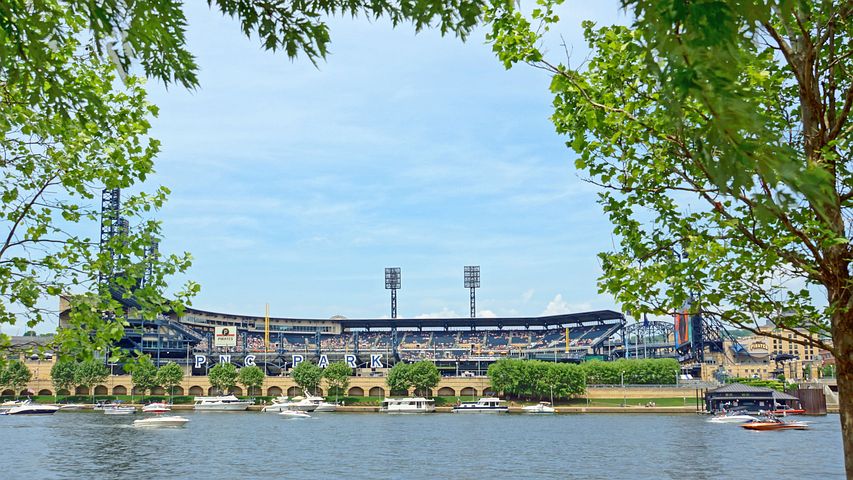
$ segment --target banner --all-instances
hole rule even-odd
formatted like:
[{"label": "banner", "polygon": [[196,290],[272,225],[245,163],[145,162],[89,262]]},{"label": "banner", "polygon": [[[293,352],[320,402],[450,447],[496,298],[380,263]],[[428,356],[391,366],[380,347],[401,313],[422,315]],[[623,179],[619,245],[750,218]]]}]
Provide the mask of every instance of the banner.
[{"label": "banner", "polygon": [[214,333],[214,347],[236,347],[237,332],[235,327],[224,327],[216,326]]}]

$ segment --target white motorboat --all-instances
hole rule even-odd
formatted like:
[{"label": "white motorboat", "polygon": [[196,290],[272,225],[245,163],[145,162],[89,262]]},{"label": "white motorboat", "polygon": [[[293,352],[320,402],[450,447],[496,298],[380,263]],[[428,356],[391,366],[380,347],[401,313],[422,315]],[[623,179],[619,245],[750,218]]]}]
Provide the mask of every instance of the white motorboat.
[{"label": "white motorboat", "polygon": [[12,407],[1,413],[5,415],[23,415],[46,414],[53,414],[61,408],[54,405],[47,405],[34,403],[28,400],[19,405]]},{"label": "white motorboat", "polygon": [[103,409],[104,414],[109,415],[122,415],[135,414],[137,411],[135,407],[131,406],[125,406],[113,405]]},{"label": "white motorboat", "polygon": [[407,398],[387,398],[383,401],[379,412],[388,413],[426,413],[435,411],[435,404],[433,399],[428,399],[421,397],[409,397]]},{"label": "white motorboat", "polygon": [[98,401],[93,408],[95,410],[103,410],[114,407],[119,407],[123,405],[121,401],[116,400],[114,401]]},{"label": "white motorboat", "polygon": [[194,410],[212,411],[244,411],[254,402],[247,400],[241,400],[233,395],[226,395],[228,396],[204,397],[195,397]]},{"label": "white motorboat", "polygon": [[287,418],[312,418],[305,411],[295,410],[283,410],[278,414]]},{"label": "white motorboat", "polygon": [[452,413],[508,413],[508,408],[504,402],[498,398],[494,397],[485,397],[473,402],[462,402],[453,407]]},{"label": "white motorboat", "polygon": [[81,410],[85,408],[85,404],[61,404],[60,406],[59,404],[60,411],[72,411]]},{"label": "white motorboat", "polygon": [[727,414],[717,415],[707,420],[708,423],[743,423],[750,422],[759,420],[756,417],[749,415],[741,413],[729,413]]},{"label": "white motorboat", "polygon": [[0,413],[5,412],[12,408],[20,406],[26,403],[26,400],[19,400],[17,401],[11,400],[3,402],[0,406]]},{"label": "white motorboat", "polygon": [[532,414],[546,414],[555,413],[556,411],[554,407],[552,407],[550,402],[541,402],[536,405],[531,405],[522,407],[522,412]]},{"label": "white motorboat", "polygon": [[336,411],[337,404],[326,402],[323,397],[308,395],[305,400],[310,402],[315,405],[314,412],[332,412]]},{"label": "white motorboat", "polygon": [[171,411],[171,407],[167,404],[162,402],[154,402],[156,403],[151,403],[147,405],[143,406],[142,411],[144,413],[153,413],[157,414],[169,412]]},{"label": "white motorboat", "polygon": [[[262,412],[279,412],[289,410],[297,410],[307,412],[313,412],[320,406],[313,401],[302,397],[295,397],[292,399],[282,396],[273,400],[273,403],[262,408]],[[312,397],[314,398],[318,398],[322,401],[322,397]]]},{"label": "white motorboat", "polygon": [[136,427],[180,427],[189,422],[189,419],[179,416],[158,416],[160,415],[154,417],[136,420],[132,423]]}]

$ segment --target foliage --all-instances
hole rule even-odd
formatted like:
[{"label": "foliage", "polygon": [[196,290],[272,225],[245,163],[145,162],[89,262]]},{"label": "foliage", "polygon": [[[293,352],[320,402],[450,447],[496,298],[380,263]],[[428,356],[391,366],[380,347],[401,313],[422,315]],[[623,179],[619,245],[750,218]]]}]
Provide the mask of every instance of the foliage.
[{"label": "foliage", "polygon": [[77,363],[71,360],[62,359],[64,360],[58,360],[52,367],[50,373],[53,385],[57,391],[62,390],[67,390],[71,391],[75,383],[76,371]]},{"label": "foliage", "polygon": [[241,384],[247,387],[247,391],[250,395],[262,386],[265,376],[264,370],[257,366],[245,366],[240,368],[237,381]]},{"label": "foliage", "polygon": [[124,367],[131,372],[131,381],[135,388],[140,392],[144,401],[146,391],[151,390],[158,385],[157,380],[158,369],[153,363],[149,355],[144,355],[136,359],[133,363],[129,363]]},{"label": "foliage", "polygon": [[766,380],[747,378],[728,378],[725,383],[738,383],[751,386],[769,388],[782,392],[785,392],[785,385],[784,381],[772,380]]},{"label": "foliage", "polygon": [[821,373],[823,377],[834,378],[836,375],[836,369],[835,365],[829,364],[822,366],[821,368]]},{"label": "foliage", "polygon": [[498,9],[489,12],[492,28],[489,38],[505,67],[523,61],[550,72],[554,102],[553,124],[577,156],[575,163],[601,191],[599,199],[619,244],[614,250],[600,254],[603,274],[599,281],[600,291],[613,295],[628,313],[668,315],[684,307],[755,332],[769,319],[778,328],[763,335],[821,348],[830,351],[837,360],[841,419],[848,477],[853,476],[853,283],[849,280],[853,255],[849,231],[853,214],[853,170],[850,166],[853,99],[853,5],[849,2],[770,2],[647,0],[622,0],[635,19],[632,26],[598,26],[585,21],[584,32],[593,54],[573,66],[545,58],[539,39],[559,20],[553,10],[560,0],[543,0],[530,17]]},{"label": "foliage", "polygon": [[553,393],[554,398],[566,398],[584,393],[586,388],[585,371],[578,365],[531,360],[501,359],[489,366],[487,373],[493,389],[512,397],[536,397],[541,398],[548,397]]},{"label": "foliage", "polygon": [[436,386],[440,380],[440,374],[436,366],[432,361],[424,360],[412,364],[408,372],[410,382],[418,394],[424,394]]},{"label": "foliage", "polygon": [[237,368],[233,364],[225,362],[226,363],[219,363],[209,370],[208,377],[211,386],[222,393],[226,393],[236,385],[238,374]]},{"label": "foliage", "polygon": [[664,385],[675,384],[677,376],[680,372],[680,365],[676,359],[640,359],[628,360],[622,359],[608,362],[598,361],[590,361],[582,364],[588,384],[613,385],[623,384],[623,373],[624,375],[624,384],[633,385]]},{"label": "foliage", "polygon": [[91,396],[94,404],[94,386],[105,381],[109,374],[109,370],[101,360],[93,359],[78,363],[75,368],[74,377],[74,384],[79,386],[88,387],[91,391]]},{"label": "foliage", "polygon": [[20,393],[20,389],[28,383],[32,377],[32,373],[26,365],[21,361],[16,359],[9,362],[0,372],[0,386],[9,387],[14,391],[16,396]]},{"label": "foliage", "polygon": [[314,393],[321,382],[323,377],[323,369],[311,362],[307,361],[300,363],[290,371],[290,375],[298,386],[302,389],[304,393]]},{"label": "foliage", "polygon": [[170,398],[175,386],[178,386],[183,381],[184,373],[183,369],[176,362],[168,362],[166,365],[162,366],[157,370],[156,379],[156,384],[165,388],[169,392]]},{"label": "foliage", "polygon": [[397,362],[390,370],[389,368],[386,378],[386,382],[391,392],[402,391],[408,391],[412,385],[410,372],[413,365],[403,362]]},{"label": "foliage", "polygon": [[337,401],[338,395],[345,394],[349,385],[349,377],[353,374],[352,369],[346,362],[341,361],[331,363],[324,369],[323,376],[327,381],[329,388],[329,393],[334,392]]}]

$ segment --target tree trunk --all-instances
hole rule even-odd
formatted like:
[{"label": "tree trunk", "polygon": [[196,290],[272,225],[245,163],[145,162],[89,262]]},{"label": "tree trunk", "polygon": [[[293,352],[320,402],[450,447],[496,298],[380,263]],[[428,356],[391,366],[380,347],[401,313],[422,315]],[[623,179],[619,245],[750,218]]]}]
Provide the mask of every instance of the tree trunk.
[{"label": "tree trunk", "polygon": [[836,358],[837,366],[837,381],[839,392],[839,406],[845,462],[846,477],[853,480],[853,331],[842,333],[846,336],[837,347],[838,358]]}]

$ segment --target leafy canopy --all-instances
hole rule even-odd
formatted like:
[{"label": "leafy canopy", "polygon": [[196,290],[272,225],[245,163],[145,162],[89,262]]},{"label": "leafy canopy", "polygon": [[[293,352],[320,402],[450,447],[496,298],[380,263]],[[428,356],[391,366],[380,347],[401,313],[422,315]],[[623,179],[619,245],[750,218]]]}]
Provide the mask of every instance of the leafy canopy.
[{"label": "leafy canopy", "polygon": [[208,377],[211,386],[220,392],[225,393],[235,386],[237,381],[238,373],[236,366],[230,363],[219,363],[209,370]]},{"label": "leafy canopy", "polygon": [[306,394],[315,392],[322,380],[323,376],[323,369],[317,365],[309,361],[305,361],[300,363],[289,372],[294,381]]}]

